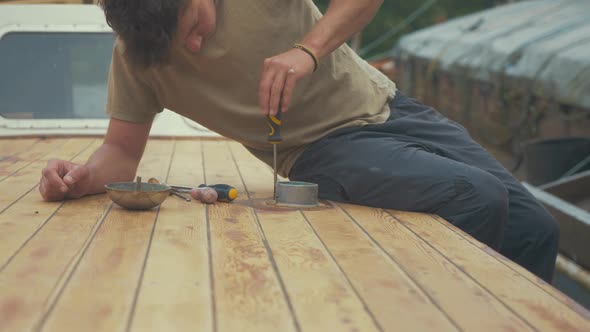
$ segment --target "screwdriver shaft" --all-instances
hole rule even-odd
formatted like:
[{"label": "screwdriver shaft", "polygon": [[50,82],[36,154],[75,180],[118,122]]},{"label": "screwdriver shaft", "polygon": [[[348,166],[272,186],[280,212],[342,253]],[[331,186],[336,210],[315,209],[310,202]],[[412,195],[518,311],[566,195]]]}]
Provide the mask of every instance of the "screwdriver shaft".
[{"label": "screwdriver shaft", "polygon": [[274,183],[273,181],[274,187],[273,194],[273,198],[276,202],[277,198],[277,194],[276,194],[278,178],[277,173],[277,144],[273,144],[273,161],[274,179]]}]

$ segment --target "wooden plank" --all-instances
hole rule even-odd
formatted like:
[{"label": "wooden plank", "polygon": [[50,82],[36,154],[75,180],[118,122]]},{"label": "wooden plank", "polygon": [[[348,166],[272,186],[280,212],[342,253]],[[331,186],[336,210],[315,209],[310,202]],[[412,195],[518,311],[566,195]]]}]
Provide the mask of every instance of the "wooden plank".
[{"label": "wooden plank", "polygon": [[447,258],[443,256],[432,247],[394,219],[387,212],[380,210],[368,210],[359,206],[340,204],[358,223],[409,275],[453,321],[456,325],[465,330],[490,331],[508,330],[513,331],[529,331],[533,328],[525,322],[490,293],[458,268]]},{"label": "wooden plank", "polygon": [[533,326],[540,330],[579,331],[584,328],[590,329],[590,320],[586,319],[572,311],[565,305],[543,291],[535,284],[500,262],[483,250],[473,250],[473,245],[462,236],[446,226],[447,222],[430,217],[404,212],[392,211],[393,216],[400,222],[437,248],[443,254],[455,262],[462,270],[476,278],[480,284],[492,292],[501,300],[520,314]]},{"label": "wooden plank", "polygon": [[[0,272],[17,250],[52,216],[63,203],[61,202],[44,202],[42,199],[38,190],[31,190],[17,202],[0,214]],[[85,162],[94,151],[102,142],[99,140],[95,140],[92,144],[78,155],[72,161],[81,163]]]},{"label": "wooden plank", "polygon": [[[79,256],[90,240],[95,229],[111,202],[104,194],[66,202],[44,227],[36,234],[0,274],[0,331],[31,331],[42,320],[49,307],[53,293],[59,289],[59,285],[65,282],[70,270],[74,268]],[[0,246],[4,246],[0,241]]]},{"label": "wooden plank", "polygon": [[0,140],[0,168],[6,164],[14,162],[19,154],[30,149],[37,143],[41,142],[41,139],[34,138],[20,139],[16,139],[4,138]]},{"label": "wooden plank", "polygon": [[206,180],[209,184],[224,183],[235,186],[240,192],[239,199],[230,204],[215,204],[208,207],[210,231],[217,330],[222,331],[295,331],[294,319],[291,315],[286,298],[274,269],[252,209],[244,204],[245,191],[227,145],[226,141],[204,141],[205,169]]},{"label": "wooden plank", "polygon": [[[380,329],[344,275],[306,221],[300,211],[272,208],[263,201],[272,198],[272,187],[273,175],[259,162],[240,146],[232,143],[231,148],[245,183],[256,207],[256,213],[259,219],[290,298],[300,327],[304,331],[375,331]],[[325,210],[329,213],[334,213],[334,210]],[[384,309],[391,311],[392,307]]]},{"label": "wooden plank", "polygon": [[4,210],[11,204],[17,200],[26,193],[37,186],[41,176],[41,171],[46,165],[48,160],[54,158],[67,160],[71,159],[87,148],[93,143],[95,139],[85,138],[69,139],[61,148],[54,151],[50,151],[41,158],[33,162],[24,168],[21,169],[0,183],[0,192],[4,193],[0,197],[0,212]]},{"label": "wooden plank", "polygon": [[[508,267],[517,272],[525,278],[535,283],[538,287],[581,315],[590,320],[590,314],[588,310],[551,285],[542,280],[519,265],[493,250],[484,244],[476,240],[458,228],[446,222],[447,226],[457,233],[462,235],[465,239],[475,246],[485,251],[490,255],[494,257]],[[440,217],[434,217],[440,220]]]},{"label": "wooden plank", "polygon": [[[206,206],[196,201],[186,202],[180,199],[171,197],[165,201],[159,213],[141,286],[130,331],[213,331],[213,315],[207,231]],[[171,184],[196,185],[204,182],[200,140],[178,141],[167,182]]]},{"label": "wooden plank", "polygon": [[10,146],[5,148],[0,149],[1,153],[0,158],[0,182],[15,172],[30,164],[32,162],[50,153],[47,152],[56,153],[54,151],[59,147],[63,145],[68,139],[29,139],[7,140],[0,140],[0,142],[12,141]]},{"label": "wooden plank", "polygon": [[[54,305],[42,327],[44,331],[120,331],[126,328],[145,259],[152,230],[158,210],[142,211],[131,211],[114,205],[95,235],[64,288],[60,289],[54,301]],[[174,142],[167,140],[150,140],[137,174],[147,179],[151,176],[166,178]]]},{"label": "wooden plank", "polygon": [[[476,278],[480,284],[492,292],[502,301],[526,318],[531,325],[540,330],[578,331],[585,330],[590,330],[590,316],[586,310],[573,310],[558,299],[545,292],[537,281],[535,276],[527,271],[516,271],[498,261],[497,253],[483,244],[477,250],[473,250],[474,245],[467,239],[468,235],[456,232],[458,229],[442,219],[422,216],[407,212],[391,211],[396,219],[434,246],[446,256],[453,260],[462,270]],[[529,275],[530,280],[524,277],[523,274]]]},{"label": "wooden plank", "polygon": [[456,331],[457,329],[448,318],[416,284],[405,273],[401,268],[372,243],[360,229],[340,209],[332,210],[306,211],[304,214],[320,237],[363,298],[385,331]]}]

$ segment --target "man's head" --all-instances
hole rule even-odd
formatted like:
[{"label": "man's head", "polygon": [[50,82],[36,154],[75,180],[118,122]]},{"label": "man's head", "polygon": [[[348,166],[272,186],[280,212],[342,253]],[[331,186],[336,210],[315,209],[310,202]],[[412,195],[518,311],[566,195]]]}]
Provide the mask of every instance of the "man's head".
[{"label": "man's head", "polygon": [[125,54],[130,61],[142,67],[147,67],[164,63],[168,60],[171,47],[176,44],[180,45],[192,52],[198,52],[202,45],[203,41],[215,31],[215,11],[214,0],[100,0],[107,21],[125,45]]}]

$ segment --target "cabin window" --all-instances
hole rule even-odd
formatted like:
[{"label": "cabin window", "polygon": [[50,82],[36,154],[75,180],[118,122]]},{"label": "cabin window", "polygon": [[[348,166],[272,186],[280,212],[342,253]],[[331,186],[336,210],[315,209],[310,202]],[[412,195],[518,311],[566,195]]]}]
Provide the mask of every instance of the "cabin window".
[{"label": "cabin window", "polygon": [[114,42],[114,35],[110,33],[28,32],[12,32],[2,36],[0,40],[0,115],[7,119],[103,119],[108,117],[104,110],[105,109],[108,74]]}]

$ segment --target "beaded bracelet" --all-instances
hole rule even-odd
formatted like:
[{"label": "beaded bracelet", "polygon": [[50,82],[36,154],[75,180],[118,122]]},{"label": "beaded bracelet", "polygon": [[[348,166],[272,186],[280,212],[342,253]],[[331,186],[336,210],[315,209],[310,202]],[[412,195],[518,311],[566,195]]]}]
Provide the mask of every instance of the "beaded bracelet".
[{"label": "beaded bracelet", "polygon": [[293,47],[301,50],[305,52],[311,56],[314,62],[314,69],[313,71],[314,73],[317,69],[319,62],[319,61],[316,55],[310,49],[305,46],[301,44],[296,43]]}]

